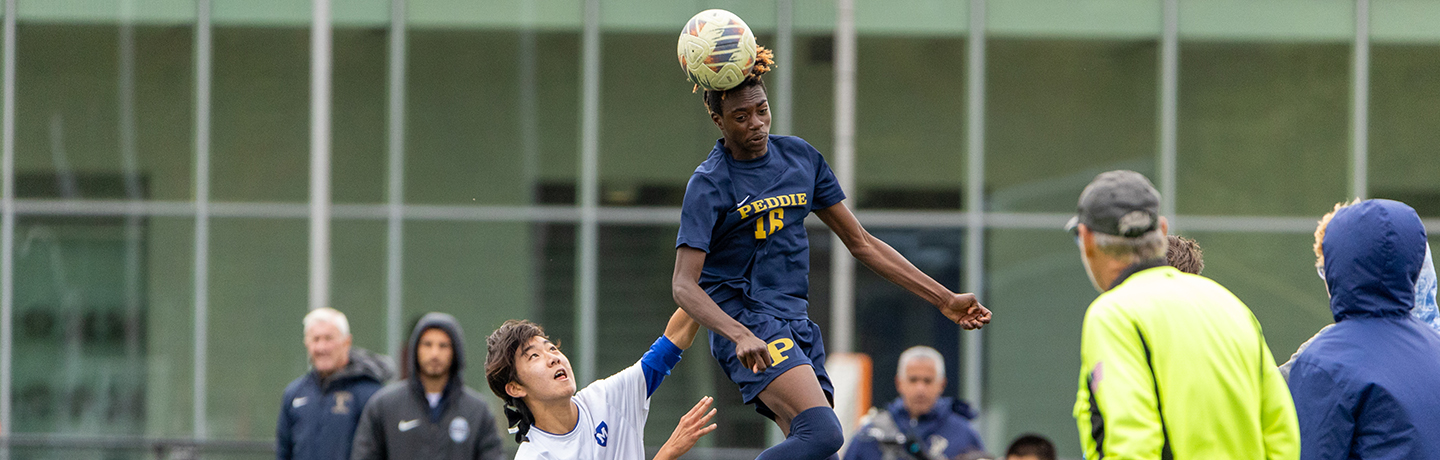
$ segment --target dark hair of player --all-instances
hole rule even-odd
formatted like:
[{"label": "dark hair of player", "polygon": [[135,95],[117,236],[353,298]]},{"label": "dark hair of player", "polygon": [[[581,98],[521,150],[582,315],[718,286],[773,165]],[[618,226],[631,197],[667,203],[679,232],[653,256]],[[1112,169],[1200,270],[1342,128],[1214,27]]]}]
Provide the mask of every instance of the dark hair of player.
[{"label": "dark hair of player", "polygon": [[1199,275],[1204,267],[1201,248],[1195,240],[1174,235],[1168,235],[1168,244],[1166,254],[1168,264],[1185,273]]},{"label": "dark hair of player", "polygon": [[1047,439],[1042,436],[1035,434],[1025,434],[1013,442],[1006,451],[1006,457],[1015,456],[1023,457],[1026,456],[1034,456],[1041,460],[1056,460],[1056,453],[1054,445]]},{"label": "dark hair of player", "polygon": [[510,427],[516,429],[516,443],[522,441],[534,419],[522,399],[510,396],[506,391],[506,385],[517,380],[516,357],[519,348],[535,337],[547,337],[542,327],[527,320],[508,320],[486,338],[487,352],[485,368],[487,382],[492,392],[506,404],[505,411]]},{"label": "dark hair of player", "polygon": [[757,46],[756,63],[750,75],[745,78],[739,85],[724,91],[714,91],[706,90],[703,94],[703,99],[709,113],[716,114],[721,114],[723,101],[726,95],[757,85],[765,90],[765,86],[762,76],[773,68],[775,64],[773,51],[767,49],[762,46]]}]

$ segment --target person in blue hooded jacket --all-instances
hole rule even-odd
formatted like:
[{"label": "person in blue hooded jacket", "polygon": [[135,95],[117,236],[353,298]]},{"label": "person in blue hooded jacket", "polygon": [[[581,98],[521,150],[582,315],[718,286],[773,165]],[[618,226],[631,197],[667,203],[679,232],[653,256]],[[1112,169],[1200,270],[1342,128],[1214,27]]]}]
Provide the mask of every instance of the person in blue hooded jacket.
[{"label": "person in blue hooded jacket", "polygon": [[1317,233],[1322,252],[1318,266],[1329,292],[1335,324],[1314,338],[1294,360],[1288,380],[1300,424],[1302,460],[1339,459],[1440,459],[1440,392],[1433,391],[1435,382],[1440,381],[1440,336],[1410,313],[1415,303],[1415,290],[1426,252],[1426,231],[1415,210],[1402,203],[1388,200],[1369,200],[1338,208]]},{"label": "person in blue hooded jacket", "polygon": [[957,458],[961,455],[985,450],[981,440],[969,422],[976,415],[966,403],[946,397],[940,397],[946,386],[943,356],[933,348],[915,345],[901,354],[897,368],[896,387],[900,396],[890,403],[886,411],[873,410],[867,415],[864,425],[857,431],[844,455],[844,460],[933,460]]}]

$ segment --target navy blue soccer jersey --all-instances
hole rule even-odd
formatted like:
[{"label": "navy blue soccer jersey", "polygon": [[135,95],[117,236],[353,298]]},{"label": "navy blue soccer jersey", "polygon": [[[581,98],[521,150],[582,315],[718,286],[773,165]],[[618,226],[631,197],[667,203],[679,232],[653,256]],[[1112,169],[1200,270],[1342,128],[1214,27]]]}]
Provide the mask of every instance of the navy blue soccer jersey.
[{"label": "navy blue soccer jersey", "polygon": [[785,319],[806,319],[808,302],[809,246],[803,222],[811,211],[827,208],[842,201],[845,195],[828,165],[816,149],[798,137],[771,135],[766,154],[757,159],[745,161],[735,160],[719,139],[706,160],[695,171],[687,185],[676,247],[687,246],[707,252],[699,284],[719,306],[734,318],[743,308]]}]

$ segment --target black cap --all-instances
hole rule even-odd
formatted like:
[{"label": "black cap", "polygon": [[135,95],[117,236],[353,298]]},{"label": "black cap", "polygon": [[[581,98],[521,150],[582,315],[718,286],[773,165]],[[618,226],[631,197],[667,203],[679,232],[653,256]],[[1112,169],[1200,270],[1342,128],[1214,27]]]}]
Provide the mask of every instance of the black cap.
[{"label": "black cap", "polygon": [[1078,234],[1078,224],[1084,224],[1092,231],[1122,237],[1138,237],[1159,227],[1159,193],[1145,176],[1137,172],[1126,170],[1115,170],[1099,174],[1082,192],[1077,208],[1077,215],[1066,224],[1067,231]]}]

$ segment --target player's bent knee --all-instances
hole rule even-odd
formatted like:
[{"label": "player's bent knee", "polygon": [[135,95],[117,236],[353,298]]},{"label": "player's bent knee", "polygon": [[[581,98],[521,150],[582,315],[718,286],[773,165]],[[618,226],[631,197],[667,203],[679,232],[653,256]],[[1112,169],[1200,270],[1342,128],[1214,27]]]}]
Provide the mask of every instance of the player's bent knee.
[{"label": "player's bent knee", "polygon": [[844,442],[843,429],[833,409],[822,406],[808,409],[800,413],[791,422],[791,435],[799,438],[812,448],[814,457],[806,456],[808,458],[826,458],[839,451]]}]

